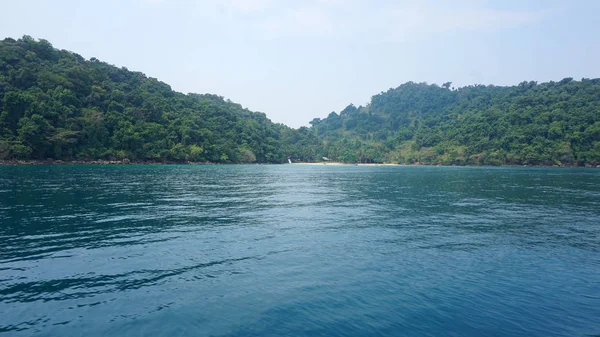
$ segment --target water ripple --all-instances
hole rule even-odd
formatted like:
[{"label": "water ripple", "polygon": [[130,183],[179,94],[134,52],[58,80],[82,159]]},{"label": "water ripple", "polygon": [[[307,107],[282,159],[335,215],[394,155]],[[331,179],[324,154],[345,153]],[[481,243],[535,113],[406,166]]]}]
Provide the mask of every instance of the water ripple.
[{"label": "water ripple", "polygon": [[180,335],[243,336],[393,335],[416,336],[589,336],[600,334],[600,172],[592,170],[565,170],[509,168],[302,166],[285,165],[277,166],[66,166],[0,167],[0,332],[13,336],[81,335],[102,336]]}]

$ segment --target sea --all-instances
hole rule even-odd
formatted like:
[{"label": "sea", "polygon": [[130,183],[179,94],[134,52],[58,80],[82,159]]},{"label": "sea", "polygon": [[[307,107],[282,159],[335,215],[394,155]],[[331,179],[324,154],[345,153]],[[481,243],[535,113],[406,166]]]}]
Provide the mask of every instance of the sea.
[{"label": "sea", "polygon": [[287,165],[64,165],[0,166],[0,336],[484,336],[600,336],[600,170],[562,168]]}]

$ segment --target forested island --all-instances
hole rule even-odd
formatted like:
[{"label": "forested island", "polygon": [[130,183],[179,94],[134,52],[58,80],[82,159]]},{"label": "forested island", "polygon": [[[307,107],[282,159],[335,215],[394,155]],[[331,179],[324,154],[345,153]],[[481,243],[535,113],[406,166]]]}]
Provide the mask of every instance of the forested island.
[{"label": "forested island", "polygon": [[310,127],[295,129],[269,121],[264,113],[251,111],[220,96],[209,94],[185,94],[173,91],[169,85],[140,73],[108,64],[94,58],[87,60],[73,52],[55,49],[48,41],[25,36],[17,40],[8,37],[0,42],[0,160],[47,160],[80,161],[105,160],[143,162],[276,163],[292,161],[316,162],[324,159],[350,163],[383,163],[445,165],[531,165],[600,166],[600,79],[583,79],[579,81],[569,78],[547,83],[523,82],[515,86],[478,85],[456,88],[449,82],[442,85],[409,82],[374,96],[366,106],[349,105],[338,113],[332,111],[327,118],[311,120]]}]

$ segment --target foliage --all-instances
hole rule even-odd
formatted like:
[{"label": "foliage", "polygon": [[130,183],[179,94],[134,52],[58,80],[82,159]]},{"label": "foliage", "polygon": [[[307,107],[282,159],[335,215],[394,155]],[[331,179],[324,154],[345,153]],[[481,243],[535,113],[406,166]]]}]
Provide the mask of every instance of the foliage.
[{"label": "foliage", "polygon": [[47,41],[25,36],[18,40],[8,38],[0,42],[0,159],[125,159],[148,161],[178,161],[235,163],[248,162],[277,163],[287,161],[288,156],[299,157],[299,148],[290,142],[300,140],[310,136],[306,131],[298,131],[270,121],[263,113],[250,111],[217,95],[182,94],[174,91],[166,84],[140,73],[110,65],[93,58],[89,61],[74,53],[56,49]]},{"label": "foliage", "polygon": [[372,97],[371,103],[364,107],[348,106],[338,114],[334,112],[324,119],[314,119],[311,123],[313,132],[324,142],[323,155],[335,160],[348,161],[362,161],[456,165],[568,165],[576,166],[600,164],[600,79],[583,79],[579,82],[567,77],[559,82],[542,83],[524,82],[516,86],[504,87],[479,85],[450,90],[450,81],[441,86],[410,82]]},{"label": "foliage", "polygon": [[600,165],[600,79],[583,79],[577,82],[570,78],[548,83],[525,82],[509,87],[475,85],[454,89],[449,81],[441,86],[410,82],[374,96],[366,107],[350,105],[338,113],[332,112],[325,119],[313,118],[310,127],[295,129],[271,122],[263,113],[253,112],[219,96],[208,94],[184,94],[173,91],[169,85],[139,73],[107,64],[94,58],[87,60],[72,52],[54,49],[48,41],[25,36],[18,40],[7,38],[0,42],[0,159],[127,159],[152,162],[277,163],[288,161],[319,161],[324,157],[341,162],[392,162],[409,164],[478,165]]}]

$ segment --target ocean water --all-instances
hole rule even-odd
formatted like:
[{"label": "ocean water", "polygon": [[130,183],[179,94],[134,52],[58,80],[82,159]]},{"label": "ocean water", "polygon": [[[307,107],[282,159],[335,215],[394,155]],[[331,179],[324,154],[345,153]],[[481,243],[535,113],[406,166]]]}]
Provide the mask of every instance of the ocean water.
[{"label": "ocean water", "polygon": [[576,169],[437,167],[370,167],[318,165],[106,166],[0,166],[0,336],[538,336],[600,336],[600,170]]}]

